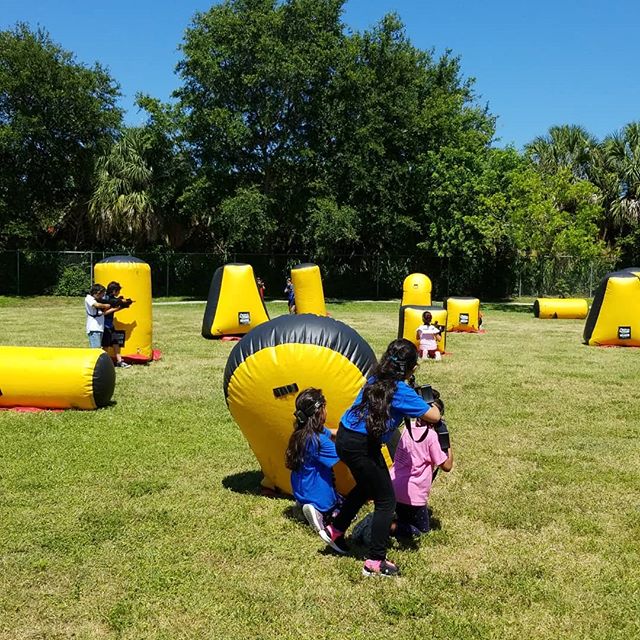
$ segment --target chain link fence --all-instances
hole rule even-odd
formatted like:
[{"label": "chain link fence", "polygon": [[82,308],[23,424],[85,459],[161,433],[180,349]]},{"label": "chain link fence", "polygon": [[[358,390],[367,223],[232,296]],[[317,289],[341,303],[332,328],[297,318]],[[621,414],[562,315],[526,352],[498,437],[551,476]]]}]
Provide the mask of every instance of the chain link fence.
[{"label": "chain link fence", "polygon": [[[204,299],[207,295],[212,275],[218,267],[230,262],[249,263],[267,285],[267,298],[283,298],[285,279],[292,267],[302,262],[316,261],[321,265],[325,295],[330,298],[359,299],[400,298],[404,276],[416,271],[429,274],[433,284],[433,297],[438,300],[451,295],[474,295],[493,299],[541,295],[591,297],[600,280],[616,266],[609,260],[594,261],[562,256],[553,258],[533,257],[518,260],[511,268],[474,278],[474,272],[464,271],[453,261],[432,258],[425,260],[402,255],[384,256],[361,255],[333,256],[328,260],[309,260],[309,256],[298,254],[184,253],[155,251],[135,254],[151,266],[153,293],[155,297],[171,296]],[[95,263],[116,253],[93,251],[20,251],[0,251],[0,294],[25,296],[36,295],[84,295],[91,284]]]}]

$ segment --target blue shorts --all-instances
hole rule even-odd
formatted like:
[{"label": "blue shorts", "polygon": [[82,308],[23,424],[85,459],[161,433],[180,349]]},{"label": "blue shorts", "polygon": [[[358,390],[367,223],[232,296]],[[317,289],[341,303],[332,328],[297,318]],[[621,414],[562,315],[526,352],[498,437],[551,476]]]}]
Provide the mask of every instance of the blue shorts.
[{"label": "blue shorts", "polygon": [[92,331],[88,333],[89,344],[91,348],[101,348],[102,344],[103,332],[99,331]]}]

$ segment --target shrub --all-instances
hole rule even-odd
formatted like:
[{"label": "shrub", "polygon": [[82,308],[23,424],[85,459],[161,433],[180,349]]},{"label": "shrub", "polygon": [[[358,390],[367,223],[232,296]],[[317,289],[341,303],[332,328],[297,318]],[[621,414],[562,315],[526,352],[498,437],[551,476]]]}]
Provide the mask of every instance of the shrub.
[{"label": "shrub", "polygon": [[59,275],[58,280],[53,290],[53,295],[64,296],[77,296],[86,294],[91,285],[90,270],[89,265],[85,264],[72,264],[62,266],[59,270]]}]

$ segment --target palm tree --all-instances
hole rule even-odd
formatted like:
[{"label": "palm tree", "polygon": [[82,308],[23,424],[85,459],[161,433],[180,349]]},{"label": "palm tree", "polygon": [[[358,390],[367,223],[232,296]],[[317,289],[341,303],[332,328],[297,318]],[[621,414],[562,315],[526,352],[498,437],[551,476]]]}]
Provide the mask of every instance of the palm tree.
[{"label": "palm tree", "polygon": [[146,159],[150,149],[150,140],[144,128],[129,128],[96,163],[95,176],[95,187],[89,206],[90,218],[99,238],[104,239],[115,237],[138,244],[142,241],[154,241],[157,237],[160,226],[160,222],[154,208],[150,191],[152,184],[153,171]]},{"label": "palm tree", "polygon": [[620,231],[627,227],[637,226],[640,222],[640,122],[634,122],[626,125],[622,130],[606,138],[603,143],[603,162],[606,166],[610,175],[615,175],[617,179],[617,190],[611,202],[610,211],[611,224],[614,229]]},{"label": "palm tree", "polygon": [[565,167],[570,169],[576,179],[581,180],[589,177],[593,151],[597,146],[597,142],[583,127],[576,125],[551,126],[547,135],[537,137],[530,143],[525,146],[525,152],[534,163],[545,173],[554,173],[560,168]]}]

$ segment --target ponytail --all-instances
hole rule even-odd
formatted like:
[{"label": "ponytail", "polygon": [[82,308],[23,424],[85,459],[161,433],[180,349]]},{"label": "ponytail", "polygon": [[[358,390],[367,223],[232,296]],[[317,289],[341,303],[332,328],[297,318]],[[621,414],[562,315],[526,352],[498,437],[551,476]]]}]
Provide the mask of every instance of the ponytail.
[{"label": "ponytail", "polygon": [[290,438],[285,455],[285,466],[292,471],[297,471],[302,467],[310,438],[317,443],[323,428],[322,411],[326,405],[326,401],[320,389],[309,388],[302,391],[296,398],[294,417],[294,430]]},{"label": "ponytail", "polygon": [[383,435],[387,431],[390,415],[391,403],[399,381],[404,380],[409,376],[417,364],[418,356],[417,349],[413,343],[405,339],[399,339],[391,342],[372,373],[373,381],[365,385],[360,403],[354,407],[360,419],[365,421],[367,433],[376,441],[380,441]]}]

